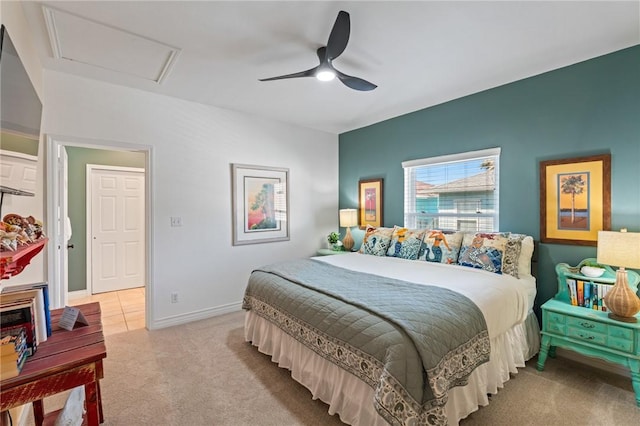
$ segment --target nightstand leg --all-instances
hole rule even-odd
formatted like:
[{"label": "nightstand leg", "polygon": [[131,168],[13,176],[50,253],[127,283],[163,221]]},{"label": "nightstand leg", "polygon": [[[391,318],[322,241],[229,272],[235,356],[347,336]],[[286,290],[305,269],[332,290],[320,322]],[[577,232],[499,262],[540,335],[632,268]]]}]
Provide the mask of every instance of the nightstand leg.
[{"label": "nightstand leg", "polygon": [[542,337],[540,351],[538,355],[537,368],[538,371],[543,371],[546,359],[549,352],[551,340],[549,336],[543,335]]},{"label": "nightstand leg", "polygon": [[550,358],[556,358],[556,346],[550,346],[549,349],[548,354]]},{"label": "nightstand leg", "polygon": [[628,359],[628,363],[631,374],[632,383],[635,394],[636,402],[637,406],[640,407],[640,360]]}]

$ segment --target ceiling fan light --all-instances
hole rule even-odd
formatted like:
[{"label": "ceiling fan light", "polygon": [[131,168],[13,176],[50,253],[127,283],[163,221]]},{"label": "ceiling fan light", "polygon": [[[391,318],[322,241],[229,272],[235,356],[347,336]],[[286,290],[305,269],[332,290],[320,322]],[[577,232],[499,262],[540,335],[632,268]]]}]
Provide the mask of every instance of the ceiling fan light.
[{"label": "ceiling fan light", "polygon": [[330,70],[322,70],[316,73],[316,78],[321,81],[330,81],[334,79],[336,75],[334,71]]}]

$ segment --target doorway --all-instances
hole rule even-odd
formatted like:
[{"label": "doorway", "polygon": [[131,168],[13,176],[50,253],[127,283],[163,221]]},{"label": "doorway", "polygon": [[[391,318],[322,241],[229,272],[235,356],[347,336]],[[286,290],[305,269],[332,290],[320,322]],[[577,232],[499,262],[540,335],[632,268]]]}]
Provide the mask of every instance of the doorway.
[{"label": "doorway", "polygon": [[[48,231],[51,242],[49,250],[49,277],[52,306],[64,306],[68,304],[76,304],[78,295],[100,301],[105,308],[128,292],[141,294],[144,302],[141,314],[144,326],[149,327],[151,307],[150,269],[151,259],[149,247],[152,239],[150,228],[151,207],[150,172],[151,147],[146,145],[126,144],[104,141],[86,140],[52,135],[47,137],[49,177],[47,181],[47,220],[50,225]],[[90,189],[92,168],[87,165],[92,164],[94,169],[105,169],[106,174],[119,174],[124,185],[139,185],[136,190],[137,218],[139,237],[134,245],[138,245],[137,255],[142,257],[139,267],[132,268],[125,264],[127,271],[113,282],[132,276],[136,277],[125,285],[134,288],[129,290],[113,287],[98,287],[99,295],[93,288],[94,265],[112,257],[115,261],[117,242],[111,242],[112,251],[103,250],[102,254],[92,246],[91,215],[91,199],[86,197]],[[142,159],[142,166],[129,171],[131,163],[118,166],[109,165],[110,159],[128,157],[128,154],[135,154]],[[74,158],[83,157],[88,158],[82,166],[82,178],[78,176],[77,164],[66,173],[67,165],[74,162]],[[105,268],[96,268],[103,277],[112,275],[115,267],[113,263]],[[64,205],[68,194],[72,211],[80,203],[81,217],[69,212],[69,206]],[[136,173],[137,177],[131,181],[126,177],[128,172]],[[70,231],[65,219],[70,214]],[[65,162],[65,154],[71,157]],[[74,300],[69,300],[70,291]],[[97,258],[95,252],[101,257]]]}]

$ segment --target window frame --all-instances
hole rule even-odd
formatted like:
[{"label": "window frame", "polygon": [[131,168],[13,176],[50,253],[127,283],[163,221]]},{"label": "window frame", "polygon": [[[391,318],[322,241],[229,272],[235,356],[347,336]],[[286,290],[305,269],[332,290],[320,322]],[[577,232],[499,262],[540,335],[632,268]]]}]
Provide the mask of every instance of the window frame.
[{"label": "window frame", "polygon": [[[482,217],[492,219],[493,225],[491,230],[486,228],[478,229],[478,232],[495,232],[499,230],[499,167],[501,147],[486,149],[406,161],[401,163],[404,170],[404,226],[411,228],[434,228],[452,231],[459,230],[458,222],[474,220],[480,225]],[[481,207],[476,213],[451,211],[450,209],[433,214],[418,213],[416,209],[418,196],[416,174],[419,168],[431,166],[445,166],[449,164],[468,162],[492,157],[494,164],[494,195],[486,199],[493,201],[493,211],[483,212]],[[453,199],[453,205],[457,206],[459,202],[468,202],[472,200],[478,200],[478,205],[482,207],[482,197],[478,194],[471,194],[467,197],[463,196]],[[441,222],[441,218],[449,218],[451,222],[455,222],[457,229],[443,226],[429,226],[427,225]],[[420,214],[423,218],[420,224]],[[437,204],[439,210],[440,200]]]}]

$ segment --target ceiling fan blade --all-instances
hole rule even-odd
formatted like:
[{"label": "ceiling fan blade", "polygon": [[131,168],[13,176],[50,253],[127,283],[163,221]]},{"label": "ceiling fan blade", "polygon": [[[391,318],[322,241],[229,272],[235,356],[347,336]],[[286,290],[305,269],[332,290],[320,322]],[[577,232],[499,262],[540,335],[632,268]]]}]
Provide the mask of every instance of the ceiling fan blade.
[{"label": "ceiling fan blade", "polygon": [[318,67],[314,67],[314,68],[308,70],[290,74],[273,77],[263,79],[259,79],[259,81],[268,81],[284,79],[296,78],[305,77],[310,77],[314,76],[316,71]]},{"label": "ceiling fan blade", "polygon": [[376,88],[378,86],[365,80],[357,77],[350,76],[339,71],[335,69],[337,76],[343,84],[352,89],[360,91],[370,91]]},{"label": "ceiling fan blade", "polygon": [[345,49],[349,40],[350,30],[350,14],[344,11],[340,11],[337,17],[329,37],[326,50],[326,58],[332,60],[338,57]]},{"label": "ceiling fan blade", "polygon": [[319,48],[318,47],[317,52],[316,52],[321,65],[322,64],[325,63],[326,59],[327,59],[326,54],[326,47],[324,46]]}]

